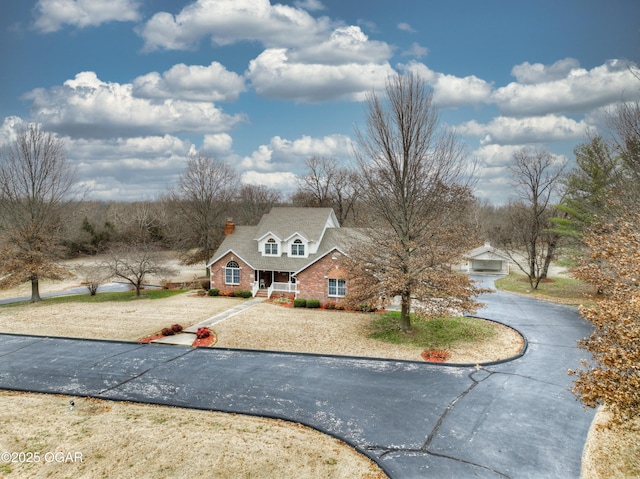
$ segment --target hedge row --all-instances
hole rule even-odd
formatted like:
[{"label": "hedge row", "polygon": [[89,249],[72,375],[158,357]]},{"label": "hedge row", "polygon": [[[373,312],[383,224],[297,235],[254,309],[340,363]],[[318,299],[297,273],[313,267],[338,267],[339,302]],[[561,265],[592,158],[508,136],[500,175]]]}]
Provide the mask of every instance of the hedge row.
[{"label": "hedge row", "polygon": [[[245,290],[237,290],[230,293],[224,295],[228,296],[247,298],[251,298],[253,295],[251,291]],[[208,292],[209,297],[210,296],[220,296],[221,294],[220,290],[216,288],[211,288]]]},{"label": "hedge row", "polygon": [[377,309],[368,304],[363,304],[358,307],[354,308],[347,308],[343,303],[327,302],[321,304],[319,300],[313,299],[306,300],[306,299],[299,298],[294,300],[294,307],[305,308],[318,308],[322,307],[323,309],[330,310],[349,310],[365,312],[373,312],[377,311]]},{"label": "hedge row", "polygon": [[310,308],[320,308],[321,304],[319,300],[315,299],[308,299],[310,300],[299,298],[294,300],[294,307],[298,307],[303,308],[303,307]]}]

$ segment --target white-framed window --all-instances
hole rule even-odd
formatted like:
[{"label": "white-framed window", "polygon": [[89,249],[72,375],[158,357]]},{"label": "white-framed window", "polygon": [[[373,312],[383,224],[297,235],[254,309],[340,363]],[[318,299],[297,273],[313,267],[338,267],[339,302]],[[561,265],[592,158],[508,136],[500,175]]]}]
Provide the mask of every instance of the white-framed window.
[{"label": "white-framed window", "polygon": [[230,261],[226,264],[225,271],[225,284],[234,285],[240,285],[240,269],[239,264],[235,261]]},{"label": "white-framed window", "polygon": [[328,279],[328,296],[341,297],[346,296],[346,280],[342,279]]},{"label": "white-framed window", "polygon": [[271,238],[269,238],[265,244],[265,255],[278,255],[278,245],[275,239]]},{"label": "white-framed window", "polygon": [[300,239],[296,239],[291,246],[291,256],[304,256],[305,254],[305,249],[304,245]]}]

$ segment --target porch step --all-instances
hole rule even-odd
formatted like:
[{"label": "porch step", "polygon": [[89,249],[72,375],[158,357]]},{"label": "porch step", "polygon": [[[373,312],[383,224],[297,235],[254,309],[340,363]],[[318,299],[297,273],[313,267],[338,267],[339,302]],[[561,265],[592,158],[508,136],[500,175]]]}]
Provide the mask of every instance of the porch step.
[{"label": "porch step", "polygon": [[255,297],[258,298],[267,298],[268,294],[268,291],[265,289],[259,289],[256,293]]}]

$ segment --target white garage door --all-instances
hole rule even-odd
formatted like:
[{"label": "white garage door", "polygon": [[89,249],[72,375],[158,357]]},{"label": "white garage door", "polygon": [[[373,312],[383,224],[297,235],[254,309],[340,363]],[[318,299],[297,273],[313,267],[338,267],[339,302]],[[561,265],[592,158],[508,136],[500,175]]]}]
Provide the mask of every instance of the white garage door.
[{"label": "white garage door", "polygon": [[502,261],[498,260],[474,260],[472,264],[473,269],[477,271],[502,271]]}]

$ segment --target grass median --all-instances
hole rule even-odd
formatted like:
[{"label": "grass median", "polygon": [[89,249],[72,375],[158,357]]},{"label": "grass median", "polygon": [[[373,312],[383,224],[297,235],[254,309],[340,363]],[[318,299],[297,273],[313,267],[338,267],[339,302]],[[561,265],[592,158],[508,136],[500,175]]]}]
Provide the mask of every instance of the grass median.
[{"label": "grass median", "polygon": [[535,297],[537,298],[560,302],[568,305],[592,304],[593,300],[592,296],[595,292],[593,287],[577,279],[568,277],[555,277],[544,280],[540,282],[537,289],[532,289],[527,277],[521,274],[512,273],[495,281],[496,288],[506,291]]},{"label": "grass median", "polygon": [[399,328],[400,320],[400,312],[388,312],[371,322],[369,337],[394,344],[405,344],[428,349],[447,349],[460,343],[486,340],[492,337],[494,333],[493,324],[483,321],[479,321],[475,318],[455,316],[442,317],[425,320],[412,315],[411,321],[412,329],[408,332],[403,331]]}]

